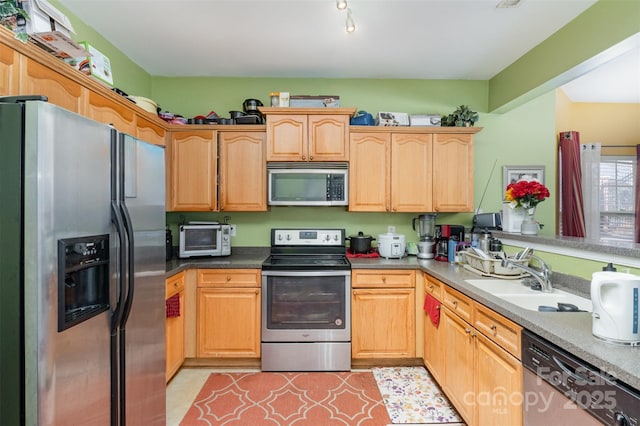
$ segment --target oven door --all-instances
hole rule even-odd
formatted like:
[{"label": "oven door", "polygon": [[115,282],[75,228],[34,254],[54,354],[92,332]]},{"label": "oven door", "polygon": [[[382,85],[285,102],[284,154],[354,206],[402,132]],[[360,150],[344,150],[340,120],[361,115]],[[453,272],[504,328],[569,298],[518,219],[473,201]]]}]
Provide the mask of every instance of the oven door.
[{"label": "oven door", "polygon": [[262,342],[349,342],[351,338],[351,320],[350,316],[351,288],[350,271],[262,271]]}]

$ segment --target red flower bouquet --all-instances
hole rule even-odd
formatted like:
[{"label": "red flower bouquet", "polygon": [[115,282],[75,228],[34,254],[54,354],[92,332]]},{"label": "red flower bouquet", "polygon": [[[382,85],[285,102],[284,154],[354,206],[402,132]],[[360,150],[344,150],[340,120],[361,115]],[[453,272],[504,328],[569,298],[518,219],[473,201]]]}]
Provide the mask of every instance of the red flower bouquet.
[{"label": "red flower bouquet", "polygon": [[510,207],[512,208],[521,207],[525,209],[529,209],[533,208],[550,196],[548,188],[538,181],[534,180],[528,181],[522,180],[515,183],[512,183],[507,186],[505,194],[506,201],[510,202]]}]

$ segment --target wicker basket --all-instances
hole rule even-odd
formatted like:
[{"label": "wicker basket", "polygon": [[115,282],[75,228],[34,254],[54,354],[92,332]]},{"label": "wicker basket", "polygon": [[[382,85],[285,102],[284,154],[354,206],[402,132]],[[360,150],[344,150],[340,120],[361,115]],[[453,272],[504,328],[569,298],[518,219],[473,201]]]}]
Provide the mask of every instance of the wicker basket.
[{"label": "wicker basket", "polygon": [[[521,269],[511,266],[503,267],[501,259],[485,259],[469,251],[464,251],[465,262],[475,269],[488,274],[501,275],[519,275],[523,272]],[[526,266],[530,260],[528,259],[519,260],[509,259],[511,262],[521,264]]]}]

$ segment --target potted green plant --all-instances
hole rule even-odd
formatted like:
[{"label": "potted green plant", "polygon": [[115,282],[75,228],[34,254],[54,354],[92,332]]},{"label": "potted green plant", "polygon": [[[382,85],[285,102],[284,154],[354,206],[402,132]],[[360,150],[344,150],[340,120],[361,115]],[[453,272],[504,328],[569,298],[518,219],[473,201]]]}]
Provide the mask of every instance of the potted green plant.
[{"label": "potted green plant", "polygon": [[472,126],[478,121],[479,117],[478,113],[472,110],[466,105],[460,105],[453,113],[446,115],[442,116],[441,121],[441,126],[445,126],[468,127]]},{"label": "potted green plant", "polygon": [[0,0],[0,25],[4,26],[15,33],[15,38],[20,40],[25,43],[28,41],[28,34],[24,31],[19,30],[24,27],[24,22],[30,18],[24,9],[17,7],[15,0]]}]

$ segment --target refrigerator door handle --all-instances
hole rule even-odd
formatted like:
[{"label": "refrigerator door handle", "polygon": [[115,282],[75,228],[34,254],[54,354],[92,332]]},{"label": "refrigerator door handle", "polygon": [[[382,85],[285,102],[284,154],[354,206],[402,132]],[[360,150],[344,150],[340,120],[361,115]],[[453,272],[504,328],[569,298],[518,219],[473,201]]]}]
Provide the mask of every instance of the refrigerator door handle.
[{"label": "refrigerator door handle", "polygon": [[121,325],[124,311],[125,292],[127,287],[126,276],[123,265],[126,265],[127,255],[125,236],[126,231],[123,218],[122,218],[120,210],[116,201],[112,201],[111,205],[112,215],[112,221],[116,229],[117,234],[120,247],[119,254],[119,264],[121,265],[117,280],[117,296],[115,306],[113,312],[111,324],[111,331],[112,337],[116,335]]}]

